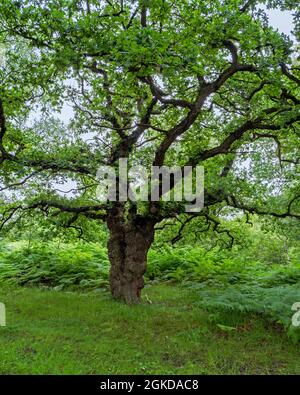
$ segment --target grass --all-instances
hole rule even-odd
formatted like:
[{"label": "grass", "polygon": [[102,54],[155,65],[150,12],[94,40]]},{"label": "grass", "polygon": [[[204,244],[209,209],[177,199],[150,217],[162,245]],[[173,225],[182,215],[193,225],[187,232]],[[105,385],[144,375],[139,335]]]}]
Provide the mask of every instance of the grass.
[{"label": "grass", "polygon": [[144,292],[144,303],[138,306],[128,306],[112,301],[106,291],[90,293],[72,293],[34,288],[22,288],[2,286],[0,290],[0,301],[6,304],[7,314],[7,327],[0,327],[0,374],[6,374],[252,374],[300,374],[300,348],[289,341],[279,326],[268,324],[261,319],[254,316],[240,317],[231,329],[216,325],[211,319],[211,313],[205,310],[194,302],[200,297],[194,291],[167,285],[148,286]]}]

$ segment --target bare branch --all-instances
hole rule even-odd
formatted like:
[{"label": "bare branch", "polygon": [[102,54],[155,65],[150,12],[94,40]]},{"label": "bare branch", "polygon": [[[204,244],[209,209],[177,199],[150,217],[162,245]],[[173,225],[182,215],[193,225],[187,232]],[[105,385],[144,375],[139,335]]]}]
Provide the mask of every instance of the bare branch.
[{"label": "bare branch", "polygon": [[278,218],[287,218],[289,217],[294,218],[299,220],[300,218],[300,214],[292,213],[291,212],[291,207],[294,202],[300,198],[300,196],[297,196],[292,199],[288,204],[287,209],[286,211],[282,213],[278,213],[271,210],[263,209],[256,207],[250,206],[244,203],[238,202],[238,200],[232,195],[231,195],[226,198],[228,205],[240,209],[246,212],[248,212],[252,214],[267,215],[272,216]]},{"label": "bare branch", "polygon": [[284,75],[288,77],[291,81],[296,82],[299,86],[300,84],[300,79],[295,76],[291,73],[289,71],[287,67],[283,62],[281,65],[281,69]]},{"label": "bare branch", "polygon": [[152,77],[148,76],[149,77],[141,77],[140,80],[145,83],[149,85],[150,88],[152,93],[161,103],[166,104],[172,105],[175,107],[180,107],[192,109],[194,104],[186,100],[180,99],[170,98],[166,98],[164,97],[169,96],[168,94],[158,87],[155,84]]}]

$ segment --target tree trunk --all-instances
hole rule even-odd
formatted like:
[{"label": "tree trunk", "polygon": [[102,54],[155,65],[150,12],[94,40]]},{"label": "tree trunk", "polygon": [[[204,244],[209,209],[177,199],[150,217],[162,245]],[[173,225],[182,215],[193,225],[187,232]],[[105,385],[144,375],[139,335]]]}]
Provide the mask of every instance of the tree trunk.
[{"label": "tree trunk", "polygon": [[118,216],[111,215],[108,219],[108,226],[110,233],[108,244],[109,259],[111,264],[110,273],[110,287],[112,295],[115,299],[121,300],[129,304],[136,304],[140,302],[141,298],[141,291],[144,286],[144,281],[143,276],[146,271],[147,255],[149,249],[153,241],[154,233],[154,224],[150,220],[141,219],[137,222],[124,223]]}]

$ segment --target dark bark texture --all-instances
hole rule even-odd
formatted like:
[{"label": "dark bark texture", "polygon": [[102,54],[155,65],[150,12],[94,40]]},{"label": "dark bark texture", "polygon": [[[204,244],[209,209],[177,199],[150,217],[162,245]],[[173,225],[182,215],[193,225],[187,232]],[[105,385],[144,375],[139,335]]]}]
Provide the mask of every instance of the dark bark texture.
[{"label": "dark bark texture", "polygon": [[154,235],[154,225],[151,221],[144,219],[137,219],[126,223],[122,220],[122,216],[115,213],[111,213],[108,218],[108,225],[110,233],[110,237],[108,243],[108,247],[109,259],[111,264],[110,273],[110,286],[112,295],[115,299],[124,301],[128,304],[136,304],[140,302],[141,298],[141,291],[144,286],[144,281],[143,277],[146,271],[147,261],[147,253],[153,241]]}]

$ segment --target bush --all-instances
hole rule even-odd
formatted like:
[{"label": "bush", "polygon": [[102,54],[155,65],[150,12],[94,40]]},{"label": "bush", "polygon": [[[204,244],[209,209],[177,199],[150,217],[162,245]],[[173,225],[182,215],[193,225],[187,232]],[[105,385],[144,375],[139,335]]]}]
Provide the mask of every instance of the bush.
[{"label": "bush", "polygon": [[[266,288],[258,286],[234,285],[230,285],[224,289],[199,289],[199,300],[196,304],[213,313],[214,322],[218,325],[232,325],[239,320],[240,316],[258,315],[265,319],[267,322],[279,324],[286,330],[289,337],[295,342],[300,341],[300,327],[296,327],[292,325],[292,316],[294,313],[291,309],[295,302],[300,302],[300,287],[298,283],[297,285],[289,285]],[[194,289],[198,288],[195,284]]]},{"label": "bush", "polygon": [[0,249],[0,283],[6,283],[20,285],[40,285],[50,287],[60,290],[65,289],[93,289],[106,286],[108,282],[108,272],[109,264],[107,256],[107,251],[102,247],[95,244],[69,244],[57,246],[56,244],[36,245],[28,248],[23,245],[17,245],[13,244],[9,247]]}]

